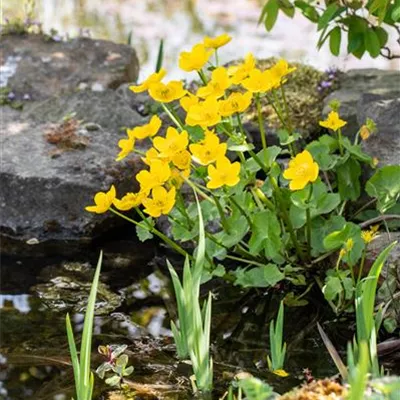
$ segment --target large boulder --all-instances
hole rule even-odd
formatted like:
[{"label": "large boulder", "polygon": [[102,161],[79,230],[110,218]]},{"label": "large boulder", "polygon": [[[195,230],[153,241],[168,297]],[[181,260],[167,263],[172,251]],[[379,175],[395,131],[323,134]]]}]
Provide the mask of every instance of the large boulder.
[{"label": "large boulder", "polygon": [[[135,51],[128,46],[88,39],[77,39],[67,42],[46,41],[42,36],[30,35],[26,36],[5,36],[2,40],[2,72],[7,71],[1,83],[13,96],[0,110],[2,116],[1,131],[2,167],[0,173],[1,188],[0,195],[0,229],[3,253],[12,254],[42,254],[50,251],[58,254],[71,252],[71,248],[79,250],[88,245],[94,237],[121,223],[110,213],[100,216],[84,211],[85,206],[93,203],[93,195],[98,191],[107,190],[114,182],[120,195],[136,189],[134,175],[143,166],[139,156],[133,154],[126,161],[114,162],[118,151],[117,141],[125,135],[123,128],[145,123],[149,119],[132,108],[126,98],[114,90],[124,83],[137,79],[138,65]],[[15,98],[24,102],[22,110],[12,108]]]},{"label": "large boulder", "polygon": [[23,98],[28,96],[30,100],[42,100],[53,96],[80,89],[87,88],[98,91],[107,88],[115,89],[122,83],[129,81],[136,81],[139,70],[139,64],[135,51],[129,46],[102,40],[94,40],[86,38],[79,38],[66,41],[56,42],[42,35],[6,35],[1,38],[0,48],[2,53],[0,57],[3,74],[2,86],[8,86],[17,98]]},{"label": "large boulder", "polygon": [[367,118],[373,119],[377,126],[378,132],[363,143],[364,150],[379,160],[381,166],[399,164],[400,158],[400,72],[374,69],[363,69],[359,70],[351,70],[341,75],[340,80],[340,89],[330,94],[324,101],[324,114],[328,114],[330,101],[335,99],[341,102],[340,113],[341,117],[347,121],[347,125],[343,128],[343,133],[353,138],[356,133],[365,122]]}]

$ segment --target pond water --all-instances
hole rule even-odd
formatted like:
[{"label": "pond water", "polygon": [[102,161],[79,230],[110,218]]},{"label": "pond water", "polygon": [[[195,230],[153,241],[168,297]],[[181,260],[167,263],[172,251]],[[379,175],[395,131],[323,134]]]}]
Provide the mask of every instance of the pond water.
[{"label": "pond water", "polygon": [[[48,33],[52,27],[64,35],[75,36],[81,33],[122,43],[127,43],[129,37],[131,44],[137,51],[141,66],[140,79],[144,78],[154,71],[156,63],[159,43],[162,38],[165,42],[164,63],[170,78],[179,78],[184,76],[177,66],[178,55],[183,49],[187,49],[207,35],[216,35],[226,31],[233,37],[233,41],[220,52],[220,59],[225,62],[240,58],[251,51],[259,58],[275,56],[284,57],[293,61],[301,61],[323,69],[330,67],[337,67],[342,69],[359,68],[377,68],[394,69],[399,68],[398,60],[388,60],[381,57],[375,59],[365,56],[361,60],[345,55],[345,43],[342,44],[343,55],[339,57],[332,56],[327,46],[317,52],[315,45],[319,36],[315,26],[300,14],[292,20],[280,14],[276,25],[269,34],[262,25],[258,26],[257,23],[264,0],[39,0],[35,0],[36,19],[43,23],[44,30]],[[3,17],[11,19],[23,13],[22,1],[3,0]],[[389,42],[396,48],[394,31]]]},{"label": "pond water", "polygon": [[[1,339],[0,352],[0,399],[9,400],[35,399],[40,400],[57,400],[70,399],[73,392],[73,379],[65,330],[65,314],[71,312],[76,338],[81,334],[83,319],[80,300],[86,299],[93,271],[87,263],[67,262],[58,262],[54,260],[27,260],[4,258],[2,268],[2,291],[0,295]],[[175,311],[164,256],[138,268],[116,268],[105,265],[101,273],[103,285],[99,291],[94,331],[93,347],[110,344],[127,344],[130,363],[135,369],[133,375],[128,378],[131,386],[140,392],[144,387],[151,389],[157,397],[144,397],[139,398],[191,399],[189,379],[190,369],[187,365],[178,363],[174,355],[174,348],[169,325],[170,315],[174,315]],[[303,378],[302,370],[309,367],[316,377],[332,376],[336,372],[318,336],[316,321],[325,318],[318,301],[305,307],[289,309],[286,315],[285,338],[288,343],[287,369],[292,373],[289,378],[280,378],[267,371],[266,356],[268,352],[268,321],[273,318],[278,304],[279,288],[264,293],[252,291],[245,292],[217,281],[212,288],[215,299],[213,307],[213,352],[215,375],[215,383],[218,393],[222,395],[234,375],[240,371],[246,371],[266,380],[281,393],[298,384]],[[92,368],[96,368],[103,360],[93,350]],[[96,379],[96,399],[104,385]],[[21,269],[30,270],[25,280],[21,279]]]}]

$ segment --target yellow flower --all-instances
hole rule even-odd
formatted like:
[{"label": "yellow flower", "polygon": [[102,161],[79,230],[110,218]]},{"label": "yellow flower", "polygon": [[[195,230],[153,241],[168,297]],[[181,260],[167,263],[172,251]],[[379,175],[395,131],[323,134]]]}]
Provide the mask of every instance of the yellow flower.
[{"label": "yellow flower", "polygon": [[341,259],[345,256],[347,252],[346,250],[342,248],[339,253],[339,258]]},{"label": "yellow flower", "polygon": [[208,48],[218,49],[218,48],[223,46],[231,41],[232,39],[228,34],[224,33],[214,38],[209,37],[205,37],[203,42],[205,47]]},{"label": "yellow flower", "polygon": [[186,177],[187,179],[190,175],[190,169],[180,170],[176,168],[172,168],[171,173],[171,177],[169,181],[169,183],[177,189],[180,189],[183,184],[185,180]]},{"label": "yellow flower", "polygon": [[199,99],[194,95],[188,92],[188,95],[180,99],[180,104],[183,109],[187,112],[188,112],[191,106],[196,105],[199,103]]},{"label": "yellow flower", "polygon": [[208,174],[210,179],[207,183],[207,188],[212,189],[220,188],[225,185],[230,186],[235,186],[240,180],[239,176],[240,168],[240,163],[238,162],[231,163],[228,158],[222,157],[216,160],[216,166],[212,165],[208,165]]},{"label": "yellow flower", "polygon": [[226,68],[222,67],[217,67],[219,68],[214,69],[211,76],[211,79],[206,86],[199,88],[197,92],[197,96],[203,98],[211,97],[217,98],[221,97],[225,94],[225,90],[230,87],[230,80]]},{"label": "yellow flower", "polygon": [[142,201],[145,208],[143,211],[151,216],[156,218],[163,214],[166,215],[171,211],[175,203],[176,188],[172,187],[168,192],[165,188],[161,186],[157,186],[152,189],[152,198],[147,198]]},{"label": "yellow flower", "polygon": [[157,83],[150,85],[149,94],[153,99],[162,103],[168,103],[181,98],[186,94],[186,90],[183,89],[183,82],[179,81],[171,81],[166,84],[162,83]]},{"label": "yellow flower", "polygon": [[203,102],[196,105],[191,106],[187,114],[186,119],[186,124],[193,126],[199,125],[204,128],[218,124],[221,120],[221,116],[219,112],[219,105],[218,101],[214,98],[210,97]]},{"label": "yellow flower", "polygon": [[167,130],[166,137],[156,137],[153,142],[154,147],[160,152],[160,158],[170,158],[174,156],[178,153],[186,149],[189,141],[187,132],[183,130],[180,134],[174,127],[169,127]]},{"label": "yellow flower", "polygon": [[269,91],[279,86],[280,82],[278,77],[274,76],[271,72],[271,70],[260,71],[259,69],[254,69],[249,73],[249,77],[242,81],[241,83],[244,88],[253,93],[260,93]]},{"label": "yellow flower", "polygon": [[138,93],[143,92],[149,89],[150,85],[161,82],[161,81],[164,77],[166,74],[166,70],[162,68],[160,71],[152,74],[143,82],[139,85],[135,86],[135,85],[129,87],[129,89],[135,93]]},{"label": "yellow flower", "polygon": [[157,134],[161,126],[161,119],[156,115],[154,115],[151,119],[149,123],[142,126],[138,126],[132,129],[128,129],[128,136],[130,136],[136,139],[141,140],[142,140],[148,137],[152,137]]},{"label": "yellow flower", "polygon": [[192,47],[191,52],[181,52],[179,59],[179,66],[183,71],[189,72],[199,70],[207,63],[209,59],[213,52],[212,50],[208,50],[203,44],[198,44]]},{"label": "yellow flower", "polygon": [[95,205],[93,206],[89,206],[85,207],[85,210],[91,212],[95,213],[100,214],[107,212],[113,203],[114,200],[116,196],[116,190],[114,186],[115,185],[112,185],[109,191],[105,193],[103,192],[98,192],[94,197],[94,201]]},{"label": "yellow flower", "polygon": [[375,169],[376,167],[379,163],[379,159],[377,157],[373,157],[372,161],[372,165]]},{"label": "yellow flower", "polygon": [[282,369],[278,369],[273,371],[272,372],[276,375],[281,377],[285,377],[289,376],[289,373]]},{"label": "yellow flower", "polygon": [[233,84],[239,84],[245,79],[249,76],[249,74],[255,67],[255,59],[252,53],[248,53],[245,58],[244,62],[238,65],[229,67],[228,70],[228,75],[232,77],[231,78]]},{"label": "yellow flower", "polygon": [[[150,148],[145,154],[145,157],[142,157],[142,161],[147,165],[150,166],[154,160],[159,159],[159,155],[158,151],[154,148]],[[168,160],[163,159],[164,162],[167,162]]]},{"label": "yellow flower", "polygon": [[121,150],[118,155],[116,159],[116,161],[120,161],[126,157],[128,155],[134,150],[135,141],[133,137],[129,137],[128,139],[123,139],[119,140],[118,145]]},{"label": "yellow flower", "polygon": [[286,80],[283,80],[284,77],[296,70],[296,67],[289,68],[289,66],[286,60],[280,59],[274,66],[270,68],[270,71],[279,83],[282,83]]},{"label": "yellow flower", "polygon": [[354,240],[351,238],[347,239],[347,240],[345,244],[345,247],[346,251],[351,251],[354,245]]},{"label": "yellow flower", "polygon": [[225,100],[220,101],[220,108],[219,108],[221,116],[227,117],[232,115],[236,113],[242,113],[250,106],[252,98],[252,92],[247,92],[243,94],[241,93],[235,92],[230,94],[230,96]]},{"label": "yellow flower", "polygon": [[150,171],[144,170],[140,171],[136,176],[137,181],[140,183],[141,191],[147,193],[154,187],[163,185],[171,176],[171,171],[168,163],[157,159],[151,162]]},{"label": "yellow flower", "polygon": [[145,193],[141,192],[137,192],[139,193],[128,193],[124,196],[120,200],[116,198],[114,199],[113,203],[118,210],[122,211],[126,211],[139,206],[145,196]]},{"label": "yellow flower", "polygon": [[182,170],[186,170],[186,169],[190,168],[191,160],[191,156],[189,152],[186,150],[184,150],[174,154],[171,159],[172,163],[178,168]]},{"label": "yellow flower", "polygon": [[297,154],[295,158],[290,161],[288,168],[284,171],[283,176],[286,179],[290,180],[289,186],[291,190],[300,190],[304,188],[309,182],[315,182],[318,177],[319,167],[317,163],[313,159],[311,154],[306,150],[301,153]]},{"label": "yellow flower", "polygon": [[373,134],[377,131],[377,129],[376,125],[372,119],[368,118],[367,118],[366,122],[360,129],[360,135],[362,139],[362,140],[366,140]]},{"label": "yellow flower", "polygon": [[336,132],[337,130],[341,128],[347,124],[347,122],[339,118],[339,114],[335,111],[331,111],[325,121],[321,121],[320,120],[319,125],[328,129],[330,129]]},{"label": "yellow flower", "polygon": [[361,232],[361,236],[364,242],[367,244],[371,242],[375,239],[378,234],[379,225],[374,225],[376,226],[372,226],[370,230],[365,230]]},{"label": "yellow flower", "polygon": [[202,165],[207,165],[214,162],[225,155],[227,148],[227,143],[221,143],[217,135],[212,132],[207,130],[205,133],[205,138],[201,143],[197,144],[192,144],[188,146],[196,162]]}]

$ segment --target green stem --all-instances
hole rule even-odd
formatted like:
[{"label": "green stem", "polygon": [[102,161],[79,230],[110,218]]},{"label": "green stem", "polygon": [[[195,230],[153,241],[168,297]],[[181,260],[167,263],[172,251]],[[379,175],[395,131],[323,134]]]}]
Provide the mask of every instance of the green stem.
[{"label": "green stem", "polygon": [[338,129],[338,140],[340,155],[343,156],[344,154],[342,144],[342,134],[341,129]]},{"label": "green stem", "polygon": [[178,210],[186,220],[189,228],[190,230],[193,226],[193,223],[188,214],[185,206],[183,197],[181,192],[179,191],[178,190],[177,197],[178,199],[177,204],[177,208]]},{"label": "green stem", "polygon": [[305,262],[305,257],[297,239],[295,232],[288,213],[284,206],[282,195],[279,187],[276,182],[274,178],[270,177],[271,182],[274,187],[281,213],[283,219],[289,232],[290,237],[293,244],[296,250],[296,252],[302,261]]},{"label": "green stem", "polygon": [[311,215],[309,203],[311,199],[313,191],[313,185],[311,184],[310,186],[309,193],[307,201],[308,206],[306,210],[306,219],[307,243],[307,247],[309,259],[311,259]]},{"label": "green stem", "polygon": [[144,214],[137,207],[136,210],[143,220],[145,225],[132,219],[112,208],[109,209],[109,210],[120,217],[142,228],[149,230],[153,234],[157,236],[162,240],[169,245],[176,251],[180,254],[186,257],[192,258],[185,250],[165,235],[159,231],[153,226],[151,224],[146,218]]},{"label": "green stem", "polygon": [[[289,130],[289,134],[292,135],[294,132],[294,130],[288,105],[287,101],[283,84],[282,83],[281,88],[282,97],[283,101]],[[288,146],[292,157],[296,156],[297,150],[295,144],[296,143],[289,143]]]},{"label": "green stem", "polygon": [[258,266],[260,267],[264,267],[265,264],[259,263],[255,261],[249,260],[234,256],[228,254],[226,257],[226,258],[231,259],[237,261],[238,261],[252,265]]},{"label": "green stem", "polygon": [[366,245],[363,251],[361,260],[359,268],[358,278],[357,279],[357,284],[361,279],[364,266],[366,257],[367,250],[367,246]]},{"label": "green stem", "polygon": [[207,83],[207,79],[202,69],[201,69],[197,71],[199,76],[202,81],[204,85],[207,85],[208,81]]},{"label": "green stem", "polygon": [[216,48],[215,53],[215,57],[216,65],[218,68],[219,64],[218,49],[217,50]]},{"label": "green stem", "polygon": [[253,150],[250,150],[248,151],[250,155],[262,169],[265,173],[266,174],[268,175],[269,171],[267,167],[266,167],[258,156]]},{"label": "green stem", "polygon": [[212,203],[215,204],[215,201],[209,196],[200,189],[198,185],[194,183],[187,178],[182,176],[186,183],[194,190],[203,198]]},{"label": "green stem", "polygon": [[167,113],[170,118],[180,130],[183,130],[184,128],[182,123],[179,118],[166,104],[162,103],[160,103],[165,112]]},{"label": "green stem", "polygon": [[225,192],[228,196],[229,200],[237,207],[240,212],[246,219],[249,225],[249,226],[251,230],[253,225],[251,219],[245,211],[237,202],[234,198],[233,196],[229,196],[225,189]]},{"label": "green stem", "polygon": [[260,133],[263,150],[267,148],[266,136],[265,129],[263,121],[262,112],[261,107],[260,96],[257,92],[256,97],[256,104],[258,116],[258,120]]},{"label": "green stem", "polygon": [[218,199],[213,193],[212,196],[216,205],[221,219],[221,223],[226,233],[230,234],[230,231],[228,223],[223,209],[221,204]]}]

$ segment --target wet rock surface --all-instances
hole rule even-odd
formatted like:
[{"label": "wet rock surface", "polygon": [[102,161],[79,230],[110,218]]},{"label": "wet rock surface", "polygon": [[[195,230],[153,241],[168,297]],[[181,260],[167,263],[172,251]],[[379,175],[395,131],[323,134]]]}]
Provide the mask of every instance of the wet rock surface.
[{"label": "wet rock surface", "polygon": [[2,189],[0,194],[2,251],[8,254],[40,254],[47,250],[41,245],[47,242],[56,253],[63,245],[74,251],[88,245],[94,237],[121,223],[110,215],[95,215],[84,211],[85,206],[93,203],[93,195],[98,191],[107,190],[113,182],[120,194],[136,189],[133,177],[142,164],[139,157],[131,156],[127,162],[116,163],[115,158],[118,152],[118,140],[125,136],[123,128],[145,123],[148,118],[139,114],[115,89],[123,83],[136,81],[139,67],[135,51],[126,45],[120,45],[105,41],[80,38],[65,42],[55,42],[47,40],[41,35],[9,35],[2,37],[1,84],[15,98],[24,100],[18,110],[12,107],[15,103],[10,101],[1,107],[2,122],[1,127],[2,166],[0,174]]},{"label": "wet rock surface", "polygon": [[373,69],[362,69],[360,70],[351,70],[343,74],[340,79],[340,89],[330,94],[324,101],[324,113],[328,114],[330,100],[337,99],[341,102],[340,116],[348,122],[342,132],[353,137],[359,129],[365,122],[367,117],[373,119],[377,126],[378,132],[363,143],[364,150],[380,161],[379,166],[388,165],[395,165],[400,163],[400,90],[400,71],[388,71]]},{"label": "wet rock surface", "polygon": [[94,40],[86,38],[78,38],[67,41],[56,42],[41,35],[7,35],[2,37],[1,44],[1,65],[9,71],[16,70],[9,77],[5,86],[9,86],[17,97],[22,97],[27,94],[34,101],[46,99],[52,96],[58,95],[80,89],[88,88],[92,90],[99,91],[108,88],[117,88],[121,83],[136,80],[139,72],[139,64],[135,51],[129,46],[102,40]]}]

